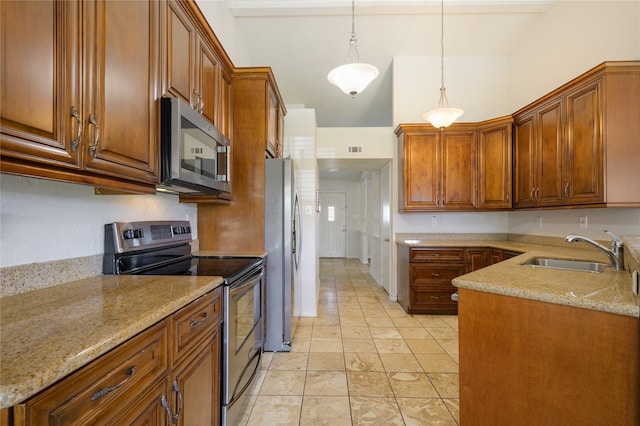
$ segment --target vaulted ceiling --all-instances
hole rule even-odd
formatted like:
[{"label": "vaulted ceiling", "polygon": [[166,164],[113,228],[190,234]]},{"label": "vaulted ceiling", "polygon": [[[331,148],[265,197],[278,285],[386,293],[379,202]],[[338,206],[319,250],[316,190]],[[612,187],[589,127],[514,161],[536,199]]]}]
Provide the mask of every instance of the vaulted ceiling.
[{"label": "vaulted ceiling", "polygon": [[[288,106],[299,105],[315,109],[318,127],[369,127],[392,126],[392,62],[394,56],[440,56],[440,0],[403,0],[355,1],[355,27],[361,61],[375,65],[381,74],[368,88],[353,99],[328,82],[326,76],[332,68],[345,63],[351,31],[351,0],[233,0],[227,2],[229,11],[233,15],[250,63],[242,66],[271,66],[285,102]],[[508,56],[536,17],[553,7],[554,0],[445,0],[445,65],[447,56]]]}]

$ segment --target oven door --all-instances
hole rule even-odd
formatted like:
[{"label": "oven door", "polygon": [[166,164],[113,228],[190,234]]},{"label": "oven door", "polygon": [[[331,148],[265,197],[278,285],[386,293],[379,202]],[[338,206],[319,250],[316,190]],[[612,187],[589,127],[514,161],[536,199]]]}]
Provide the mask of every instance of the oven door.
[{"label": "oven door", "polygon": [[236,424],[243,412],[249,395],[249,390],[255,379],[260,369],[262,349],[262,329],[263,307],[262,293],[264,270],[261,266],[253,273],[247,277],[225,287],[225,316],[224,320],[225,340],[223,351],[223,372],[224,376],[223,385],[223,424],[230,425]]}]

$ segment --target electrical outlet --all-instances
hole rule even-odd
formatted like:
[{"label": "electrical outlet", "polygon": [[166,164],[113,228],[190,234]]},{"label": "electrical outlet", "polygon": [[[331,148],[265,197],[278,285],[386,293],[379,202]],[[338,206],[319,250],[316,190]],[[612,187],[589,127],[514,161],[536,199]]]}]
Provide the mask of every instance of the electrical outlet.
[{"label": "electrical outlet", "polygon": [[437,227],[439,223],[439,220],[437,216],[432,216],[432,220],[431,221],[432,227]]},{"label": "electrical outlet", "polygon": [[588,228],[588,217],[586,216],[582,216],[580,217],[579,218],[579,224],[580,228]]},{"label": "electrical outlet", "polygon": [[543,226],[542,218],[543,217],[539,216],[537,217],[536,218],[536,226],[540,228]]}]

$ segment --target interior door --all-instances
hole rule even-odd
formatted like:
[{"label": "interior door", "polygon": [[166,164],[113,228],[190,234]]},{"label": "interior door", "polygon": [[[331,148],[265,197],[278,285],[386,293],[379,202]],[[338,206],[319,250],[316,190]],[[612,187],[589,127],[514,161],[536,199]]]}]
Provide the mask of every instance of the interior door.
[{"label": "interior door", "polygon": [[320,199],[321,208],[320,215],[320,240],[319,257],[346,257],[346,224],[345,220],[346,212],[346,193],[338,192],[320,192]]},{"label": "interior door", "polygon": [[391,164],[389,161],[384,167],[381,172],[381,177],[380,181],[381,207],[382,212],[381,217],[381,270],[382,284],[389,295],[390,293],[390,283],[391,257],[390,253],[391,247],[391,194],[390,190]]}]

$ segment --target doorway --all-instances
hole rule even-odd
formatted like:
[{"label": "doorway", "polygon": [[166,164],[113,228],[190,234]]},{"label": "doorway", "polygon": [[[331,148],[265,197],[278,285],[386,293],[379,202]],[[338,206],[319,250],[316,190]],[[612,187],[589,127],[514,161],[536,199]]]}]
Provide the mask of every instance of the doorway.
[{"label": "doorway", "polygon": [[320,192],[319,242],[319,257],[346,257],[346,193],[342,192]]}]

